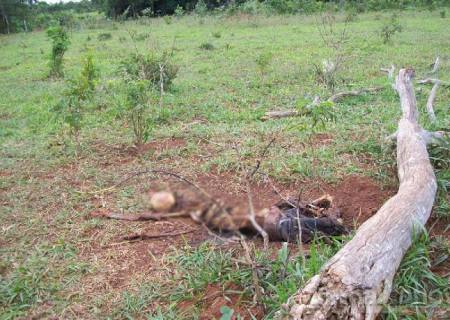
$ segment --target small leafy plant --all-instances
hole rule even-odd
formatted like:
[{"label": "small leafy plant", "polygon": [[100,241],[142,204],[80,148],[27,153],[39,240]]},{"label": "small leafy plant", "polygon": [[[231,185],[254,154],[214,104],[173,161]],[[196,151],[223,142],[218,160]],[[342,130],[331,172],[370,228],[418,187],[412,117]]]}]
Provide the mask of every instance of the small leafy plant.
[{"label": "small leafy plant", "polygon": [[148,88],[149,86],[148,80],[143,79],[139,80],[133,80],[126,83],[126,97],[127,95],[126,109],[127,119],[131,125],[135,137],[134,142],[138,148],[147,141],[150,134],[152,121],[151,120],[151,114],[150,110],[151,104],[151,99]]},{"label": "small leafy plant", "polygon": [[205,42],[201,44],[199,48],[203,50],[205,50],[210,51],[215,49],[215,47],[212,43],[208,42]]},{"label": "small leafy plant", "polygon": [[196,4],[194,10],[195,14],[196,14],[199,16],[203,17],[207,14],[208,8],[206,2],[203,0],[198,0]]},{"label": "small leafy plant", "polygon": [[50,57],[50,76],[59,77],[63,76],[63,59],[64,55],[67,50],[70,43],[69,37],[65,29],[61,26],[53,26],[47,29],[47,37],[51,40],[52,44],[52,49]]},{"label": "small leafy plant", "polygon": [[174,14],[177,18],[181,18],[185,13],[185,11],[182,6],[178,5],[177,4],[176,10],[175,8]]},{"label": "small leafy plant", "polygon": [[273,54],[270,52],[262,52],[255,60],[255,61],[261,74],[265,74],[267,70],[267,69],[271,62],[273,57]]},{"label": "small leafy plant", "polygon": [[161,86],[161,82],[164,88],[168,88],[177,75],[179,67],[172,62],[171,54],[164,52],[161,54],[153,53],[145,55],[137,53],[132,55],[128,58],[123,60],[121,63],[122,70],[131,80],[148,80],[150,84],[156,88]]},{"label": "small leafy plant", "polygon": [[391,42],[391,38],[397,33],[402,31],[402,27],[399,22],[398,17],[396,14],[392,15],[390,19],[383,27],[381,31],[381,36],[384,44],[390,43]]},{"label": "small leafy plant", "polygon": [[169,25],[172,23],[172,17],[168,15],[164,16],[163,15],[163,19],[166,24]]},{"label": "small leafy plant", "polygon": [[98,72],[93,59],[92,54],[88,54],[84,60],[83,67],[79,76],[74,79],[68,80],[68,87],[64,92],[63,97],[55,107],[54,109],[62,119],[62,121],[70,126],[70,133],[75,137],[78,147],[79,145],[79,133],[82,127],[83,116],[88,103],[92,97],[95,89],[98,77]]}]

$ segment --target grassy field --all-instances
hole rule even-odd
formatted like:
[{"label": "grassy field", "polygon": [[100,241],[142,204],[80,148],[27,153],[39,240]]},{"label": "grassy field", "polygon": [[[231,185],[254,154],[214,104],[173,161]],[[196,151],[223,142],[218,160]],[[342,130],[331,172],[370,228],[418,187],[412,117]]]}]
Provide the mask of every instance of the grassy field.
[{"label": "grassy field", "polygon": [[[39,318],[120,319],[211,319],[232,310],[220,307],[228,306],[244,319],[269,319],[290,294],[316,272],[341,244],[337,239],[332,245],[318,242],[308,247],[309,259],[304,261],[294,246],[271,245],[270,252],[260,251],[261,241],[255,240],[255,257],[265,298],[258,304],[252,303],[254,288],[250,266],[242,261],[239,247],[233,244],[220,244],[203,229],[184,219],[162,222],[128,223],[90,218],[90,213],[103,207],[118,211],[135,212],[143,210],[142,194],[150,190],[180,187],[175,182],[140,176],[111,191],[95,192],[115,184],[130,172],[144,168],[162,168],[183,174],[209,190],[216,196],[235,205],[245,203],[246,197],[240,175],[242,168],[255,164],[269,141],[276,138],[260,166],[284,194],[302,191],[307,198],[329,191],[346,211],[346,223],[359,225],[359,215],[370,216],[396,190],[395,151],[384,142],[384,137],[395,131],[400,112],[398,99],[381,67],[414,67],[418,79],[426,76],[437,55],[443,58],[437,77],[450,82],[450,23],[437,12],[421,11],[397,11],[402,31],[393,35],[390,43],[384,44],[380,32],[393,14],[385,12],[358,15],[355,20],[348,23],[348,40],[343,47],[346,56],[334,91],[384,86],[380,92],[344,99],[332,107],[334,120],[312,128],[310,117],[259,121],[266,111],[292,109],[311,102],[314,96],[329,97],[332,91],[316,81],[314,64],[321,65],[323,60],[332,58],[337,53],[325,44],[317,29],[319,16],[283,16],[185,17],[169,21],[159,18],[118,23],[107,22],[99,29],[71,30],[69,49],[64,59],[65,79],[79,73],[86,51],[92,52],[100,73],[100,80],[92,103],[83,121],[79,150],[53,110],[67,85],[65,80],[47,78],[50,44],[44,32],[33,32],[0,37],[0,178],[1,223],[0,250],[0,320],[24,316]],[[448,193],[448,151],[435,149],[431,151],[438,164],[439,196],[433,214],[434,227],[429,236],[418,239],[403,263],[396,282],[392,304],[386,307],[386,318],[427,319],[432,311],[448,307]],[[152,107],[155,125],[146,144],[139,151],[132,147],[133,136],[124,114],[123,81],[119,75],[120,61],[137,51],[141,52],[172,50],[179,70],[171,88],[164,93],[162,110],[157,101]],[[425,104],[431,87],[415,85],[423,127],[430,130],[447,130],[450,122],[449,104],[450,90],[444,86],[439,89],[435,105],[438,122],[431,124],[425,114]],[[184,236],[128,243],[120,241],[120,237],[138,230],[163,231],[186,227],[199,229]],[[266,178],[257,176],[253,184],[256,207],[261,208],[277,201]],[[345,15],[337,15],[337,29],[342,31]],[[99,34],[111,33],[111,39],[100,40]],[[257,63],[265,56],[267,64]]]}]

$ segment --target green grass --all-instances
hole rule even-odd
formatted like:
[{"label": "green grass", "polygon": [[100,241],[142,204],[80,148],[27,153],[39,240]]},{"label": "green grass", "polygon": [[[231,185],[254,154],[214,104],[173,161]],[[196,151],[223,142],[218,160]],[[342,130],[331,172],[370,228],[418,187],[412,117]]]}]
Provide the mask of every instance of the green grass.
[{"label": "green grass", "polygon": [[[254,291],[248,266],[233,263],[237,253],[206,244],[196,248],[179,249],[170,256],[159,257],[174,269],[169,280],[158,277],[150,279],[139,273],[133,274],[122,287],[113,290],[106,285],[110,276],[116,276],[117,263],[126,261],[121,250],[101,247],[115,241],[117,235],[132,230],[132,226],[102,220],[84,219],[102,201],[110,207],[127,211],[141,209],[136,197],[150,185],[144,176],[102,198],[83,192],[109,187],[130,171],[143,167],[163,167],[195,177],[203,172],[238,172],[245,165],[253,165],[268,142],[275,136],[276,142],[262,163],[261,169],[279,182],[319,180],[332,183],[349,174],[370,176],[384,185],[395,185],[395,153],[384,144],[384,136],[395,131],[400,114],[398,98],[379,69],[390,65],[415,67],[418,78],[427,74],[436,56],[450,56],[449,19],[440,17],[439,11],[398,11],[402,31],[393,35],[391,44],[384,44],[379,32],[392,13],[384,12],[357,15],[358,19],[349,24],[348,58],[340,74],[336,91],[386,85],[380,93],[345,99],[332,107],[335,119],[320,127],[311,128],[311,116],[263,122],[258,119],[268,110],[296,108],[310,102],[316,94],[326,99],[332,93],[315,81],[314,66],[334,54],[323,43],[315,25],[316,16],[281,16],[183,17],[168,24],[161,18],[115,23],[103,21],[98,29],[82,28],[70,32],[71,42],[64,61],[66,80],[80,73],[83,59],[88,51],[92,52],[100,73],[99,85],[85,115],[80,135],[81,151],[77,154],[75,144],[53,110],[67,85],[65,80],[48,80],[50,44],[44,32],[0,36],[0,199],[1,203],[0,270],[0,319],[39,314],[72,318],[95,317],[134,318],[145,312],[150,319],[181,319],[176,306],[185,296],[195,300],[203,294],[207,283],[236,283],[244,289],[243,296],[250,301]],[[152,149],[138,156],[129,155],[133,136],[124,114],[125,97],[124,84],[120,76],[120,61],[134,53],[173,50],[173,60],[179,67],[178,75],[164,97],[164,110],[155,111],[150,143],[169,138],[182,138],[185,146],[160,152]],[[260,281],[267,294],[268,319],[290,293],[315,272],[335,248],[321,245],[316,258],[307,260],[305,269],[294,253],[287,259],[281,251],[276,259],[259,252],[256,259],[262,266]],[[427,240],[408,255],[399,274],[396,291],[415,292],[408,303],[424,302],[422,292],[433,290],[446,293],[441,280],[427,271],[435,256],[425,254],[433,246]],[[422,126],[430,130],[447,130],[450,123],[448,108],[450,90],[443,86],[439,89],[435,106],[438,122],[432,125],[424,114],[429,88],[416,86]],[[448,222],[448,147],[431,149],[439,183],[439,195],[433,214]],[[450,64],[444,59],[437,77],[450,82]],[[402,314],[393,301],[390,316]],[[201,44],[212,44],[215,50],[203,50]],[[323,144],[318,137],[325,134],[331,139]],[[425,274],[430,285],[419,287]],[[194,304],[194,315],[199,313],[200,303]],[[231,146],[239,146],[240,160]]]}]

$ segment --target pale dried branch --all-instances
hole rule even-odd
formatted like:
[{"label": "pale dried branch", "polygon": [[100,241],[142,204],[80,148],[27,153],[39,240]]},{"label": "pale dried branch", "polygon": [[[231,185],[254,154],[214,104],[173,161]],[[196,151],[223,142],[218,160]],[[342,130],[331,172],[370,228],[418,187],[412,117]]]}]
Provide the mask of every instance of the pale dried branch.
[{"label": "pale dried branch", "polygon": [[388,77],[388,79],[390,79],[394,80],[395,66],[396,65],[391,65],[391,67],[389,68],[380,68],[381,71],[387,73]]},{"label": "pale dried branch", "polygon": [[[319,96],[315,96],[314,100],[309,104],[301,111],[292,110],[278,111],[270,111],[265,113],[265,115],[260,120],[265,121],[271,119],[277,119],[291,117],[303,116],[307,114],[308,110],[320,104],[321,100]],[[383,87],[379,86],[380,87],[365,88],[337,93],[328,98],[327,100],[334,103],[338,102],[347,97],[352,96],[357,96],[361,95],[365,93],[372,93],[377,92],[383,89]]]},{"label": "pale dried branch", "polygon": [[429,96],[427,102],[426,106],[428,114],[429,117],[431,122],[435,122],[436,121],[436,117],[434,111],[433,105],[436,95],[437,90],[440,84],[440,81],[436,81],[433,86]]},{"label": "pale dried branch", "polygon": [[438,82],[442,85],[447,87],[450,86],[450,83],[436,78],[423,78],[425,79],[418,80],[417,83],[420,84],[434,84]]},{"label": "pale dried branch", "polygon": [[365,93],[372,93],[377,92],[383,89],[385,87],[379,86],[377,87],[369,88],[365,88],[358,90],[346,91],[335,94],[328,99],[328,101],[335,103],[343,99],[344,98],[351,96],[357,96],[361,95]]},{"label": "pale dried branch", "polygon": [[441,57],[437,56],[435,61],[432,65],[432,66],[431,74],[433,74],[437,72],[440,66],[440,58]]}]

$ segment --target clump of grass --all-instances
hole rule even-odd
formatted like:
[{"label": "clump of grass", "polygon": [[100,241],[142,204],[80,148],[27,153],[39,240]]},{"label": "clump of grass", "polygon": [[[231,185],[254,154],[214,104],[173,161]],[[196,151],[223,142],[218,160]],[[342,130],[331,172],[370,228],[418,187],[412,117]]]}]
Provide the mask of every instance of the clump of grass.
[{"label": "clump of grass", "polygon": [[0,312],[2,315],[2,319],[12,319],[24,314],[32,306],[36,303],[44,301],[50,297],[58,288],[56,283],[49,284],[46,280],[47,274],[48,262],[46,258],[35,255],[33,255],[18,267],[10,274],[4,277],[0,275]]},{"label": "clump of grass", "polygon": [[210,51],[215,49],[215,47],[212,43],[208,42],[205,42],[203,43],[198,47],[203,50],[207,50]]},{"label": "clump of grass", "polygon": [[215,38],[221,38],[221,32],[219,31],[214,31],[216,32],[212,32],[212,36]]},{"label": "clump of grass", "polygon": [[112,39],[112,34],[110,33],[102,33],[98,35],[97,38],[100,41],[106,41]]},{"label": "clump of grass", "polygon": [[148,33],[142,32],[144,33],[140,33],[132,35],[133,40],[138,41],[143,41],[150,37],[150,34]]},{"label": "clump of grass", "polygon": [[[414,238],[413,244],[405,256],[394,279],[394,286],[389,305],[385,307],[384,314],[386,319],[395,319],[407,317],[418,319],[428,319],[433,318],[433,314],[438,314],[446,311],[446,305],[450,291],[447,280],[443,277],[441,277],[431,271],[433,263],[431,256],[443,248],[436,245],[436,240],[431,240],[426,233],[422,233]],[[448,243],[445,250],[448,255]]]},{"label": "clump of grass", "polygon": [[450,138],[444,137],[437,145],[430,147],[430,158],[432,162],[435,169],[438,186],[437,202],[434,210],[434,214],[438,217],[446,219],[450,218],[450,196],[448,191],[450,190]]}]

